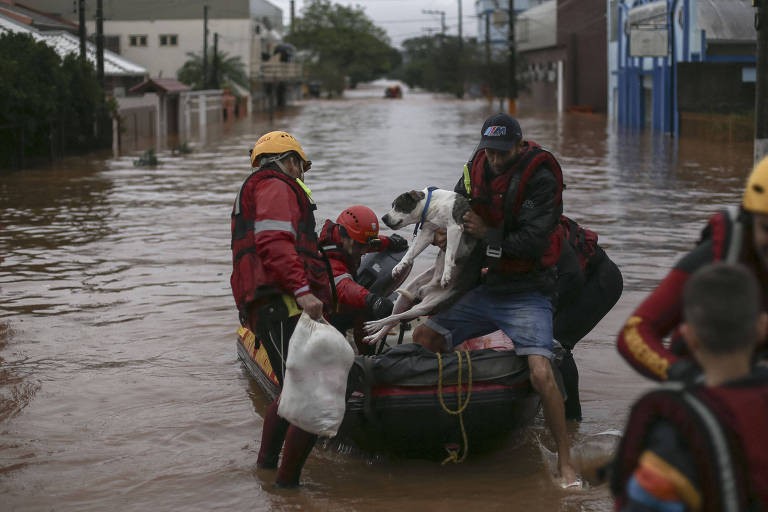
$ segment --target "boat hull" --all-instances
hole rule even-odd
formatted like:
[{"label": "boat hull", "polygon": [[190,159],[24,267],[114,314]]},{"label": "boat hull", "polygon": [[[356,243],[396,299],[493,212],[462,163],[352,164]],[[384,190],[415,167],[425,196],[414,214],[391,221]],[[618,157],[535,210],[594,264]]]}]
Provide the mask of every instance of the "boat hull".
[{"label": "boat hull", "polygon": [[[462,386],[457,386],[456,361],[441,359],[433,374],[429,368],[413,378],[394,377],[403,384],[388,382],[381,376],[391,374],[390,368],[383,368],[385,354],[378,356],[358,356],[350,374],[346,412],[337,439],[367,452],[386,453],[408,458],[444,459],[452,449],[463,455],[465,449],[473,453],[488,451],[498,446],[516,429],[530,424],[538,411],[540,399],[530,386],[527,369],[509,353],[499,353],[498,358],[488,351],[477,351],[476,361],[468,362],[466,358],[458,362],[459,376],[463,368]],[[264,349],[249,330],[240,327],[237,340],[237,352],[249,373],[268,397],[273,398],[278,394],[279,387]],[[468,385],[467,378],[470,363],[476,375],[483,375],[483,368],[493,364],[504,367],[507,360],[513,360],[516,366],[501,377],[484,380],[474,380]],[[396,361],[391,365],[402,369],[403,364]],[[422,371],[427,362],[418,363]],[[360,368],[374,368],[365,372]],[[438,375],[444,380],[438,383]]]}]

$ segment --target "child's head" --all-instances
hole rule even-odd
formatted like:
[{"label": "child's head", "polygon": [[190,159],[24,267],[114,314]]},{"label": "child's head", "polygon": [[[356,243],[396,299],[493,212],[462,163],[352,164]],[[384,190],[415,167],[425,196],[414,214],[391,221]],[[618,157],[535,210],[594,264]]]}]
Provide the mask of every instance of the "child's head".
[{"label": "child's head", "polygon": [[695,272],[685,285],[683,295],[683,307],[685,322],[683,333],[695,352],[701,351],[707,354],[721,356],[742,352],[751,354],[757,341],[765,334],[765,314],[761,312],[762,308],[760,293],[756,277],[745,266],[722,263],[715,263],[704,267]]}]

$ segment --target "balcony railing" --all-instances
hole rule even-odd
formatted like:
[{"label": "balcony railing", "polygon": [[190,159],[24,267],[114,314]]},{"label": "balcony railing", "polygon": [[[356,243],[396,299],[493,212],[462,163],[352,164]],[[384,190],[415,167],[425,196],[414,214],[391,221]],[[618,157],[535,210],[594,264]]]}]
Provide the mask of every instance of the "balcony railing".
[{"label": "balcony railing", "polygon": [[294,62],[287,62],[289,63],[279,62],[274,63],[266,62],[261,64],[257,78],[262,81],[267,82],[296,81],[300,80],[302,76],[302,68],[301,64]]}]

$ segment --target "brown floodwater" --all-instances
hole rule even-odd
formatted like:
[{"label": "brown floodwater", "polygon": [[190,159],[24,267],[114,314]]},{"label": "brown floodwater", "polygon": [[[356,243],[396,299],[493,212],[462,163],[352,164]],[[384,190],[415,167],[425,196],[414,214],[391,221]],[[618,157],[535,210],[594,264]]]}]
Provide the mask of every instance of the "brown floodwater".
[{"label": "brown floodwater", "polygon": [[[364,203],[382,215],[398,193],[431,185],[452,189],[476,143],[483,119],[495,109],[483,101],[463,101],[407,92],[402,100],[384,100],[380,89],[355,91],[342,100],[306,102],[273,119],[240,122],[185,156],[161,152],[157,168],[134,167],[134,156],[70,158],[49,167],[0,175],[0,510],[29,511],[208,511],[301,510],[324,511],[520,510],[609,511],[612,504],[605,483],[575,494],[558,491],[551,478],[552,441],[540,418],[493,453],[473,456],[459,465],[373,456],[333,445],[317,446],[305,466],[302,489],[290,491],[273,488],[274,473],[255,469],[265,399],[235,356],[237,317],[229,291],[229,216],[233,198],[249,171],[247,151],[261,132],[286,128],[302,142],[314,165],[306,180],[318,204],[317,219],[332,218],[348,204]],[[610,456],[631,402],[651,384],[634,373],[614,351],[615,334],[630,312],[696,238],[708,215],[720,206],[737,202],[752,160],[752,141],[738,146],[616,130],[599,115],[570,114],[561,116],[519,116],[526,137],[545,145],[561,159],[567,184],[565,212],[600,234],[601,243],[624,272],[625,292],[617,305],[574,351],[580,369],[584,422],[569,425],[576,459],[587,476]]]}]

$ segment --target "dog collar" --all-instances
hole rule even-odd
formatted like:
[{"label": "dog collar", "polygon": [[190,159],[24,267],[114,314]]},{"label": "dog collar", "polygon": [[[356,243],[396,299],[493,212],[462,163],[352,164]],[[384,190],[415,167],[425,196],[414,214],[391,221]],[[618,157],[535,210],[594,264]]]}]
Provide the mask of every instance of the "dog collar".
[{"label": "dog collar", "polygon": [[413,234],[414,238],[417,235],[418,231],[421,227],[425,221],[430,202],[431,200],[432,192],[439,187],[431,186],[427,188],[427,195],[425,205],[421,214],[420,220],[415,226]]}]

